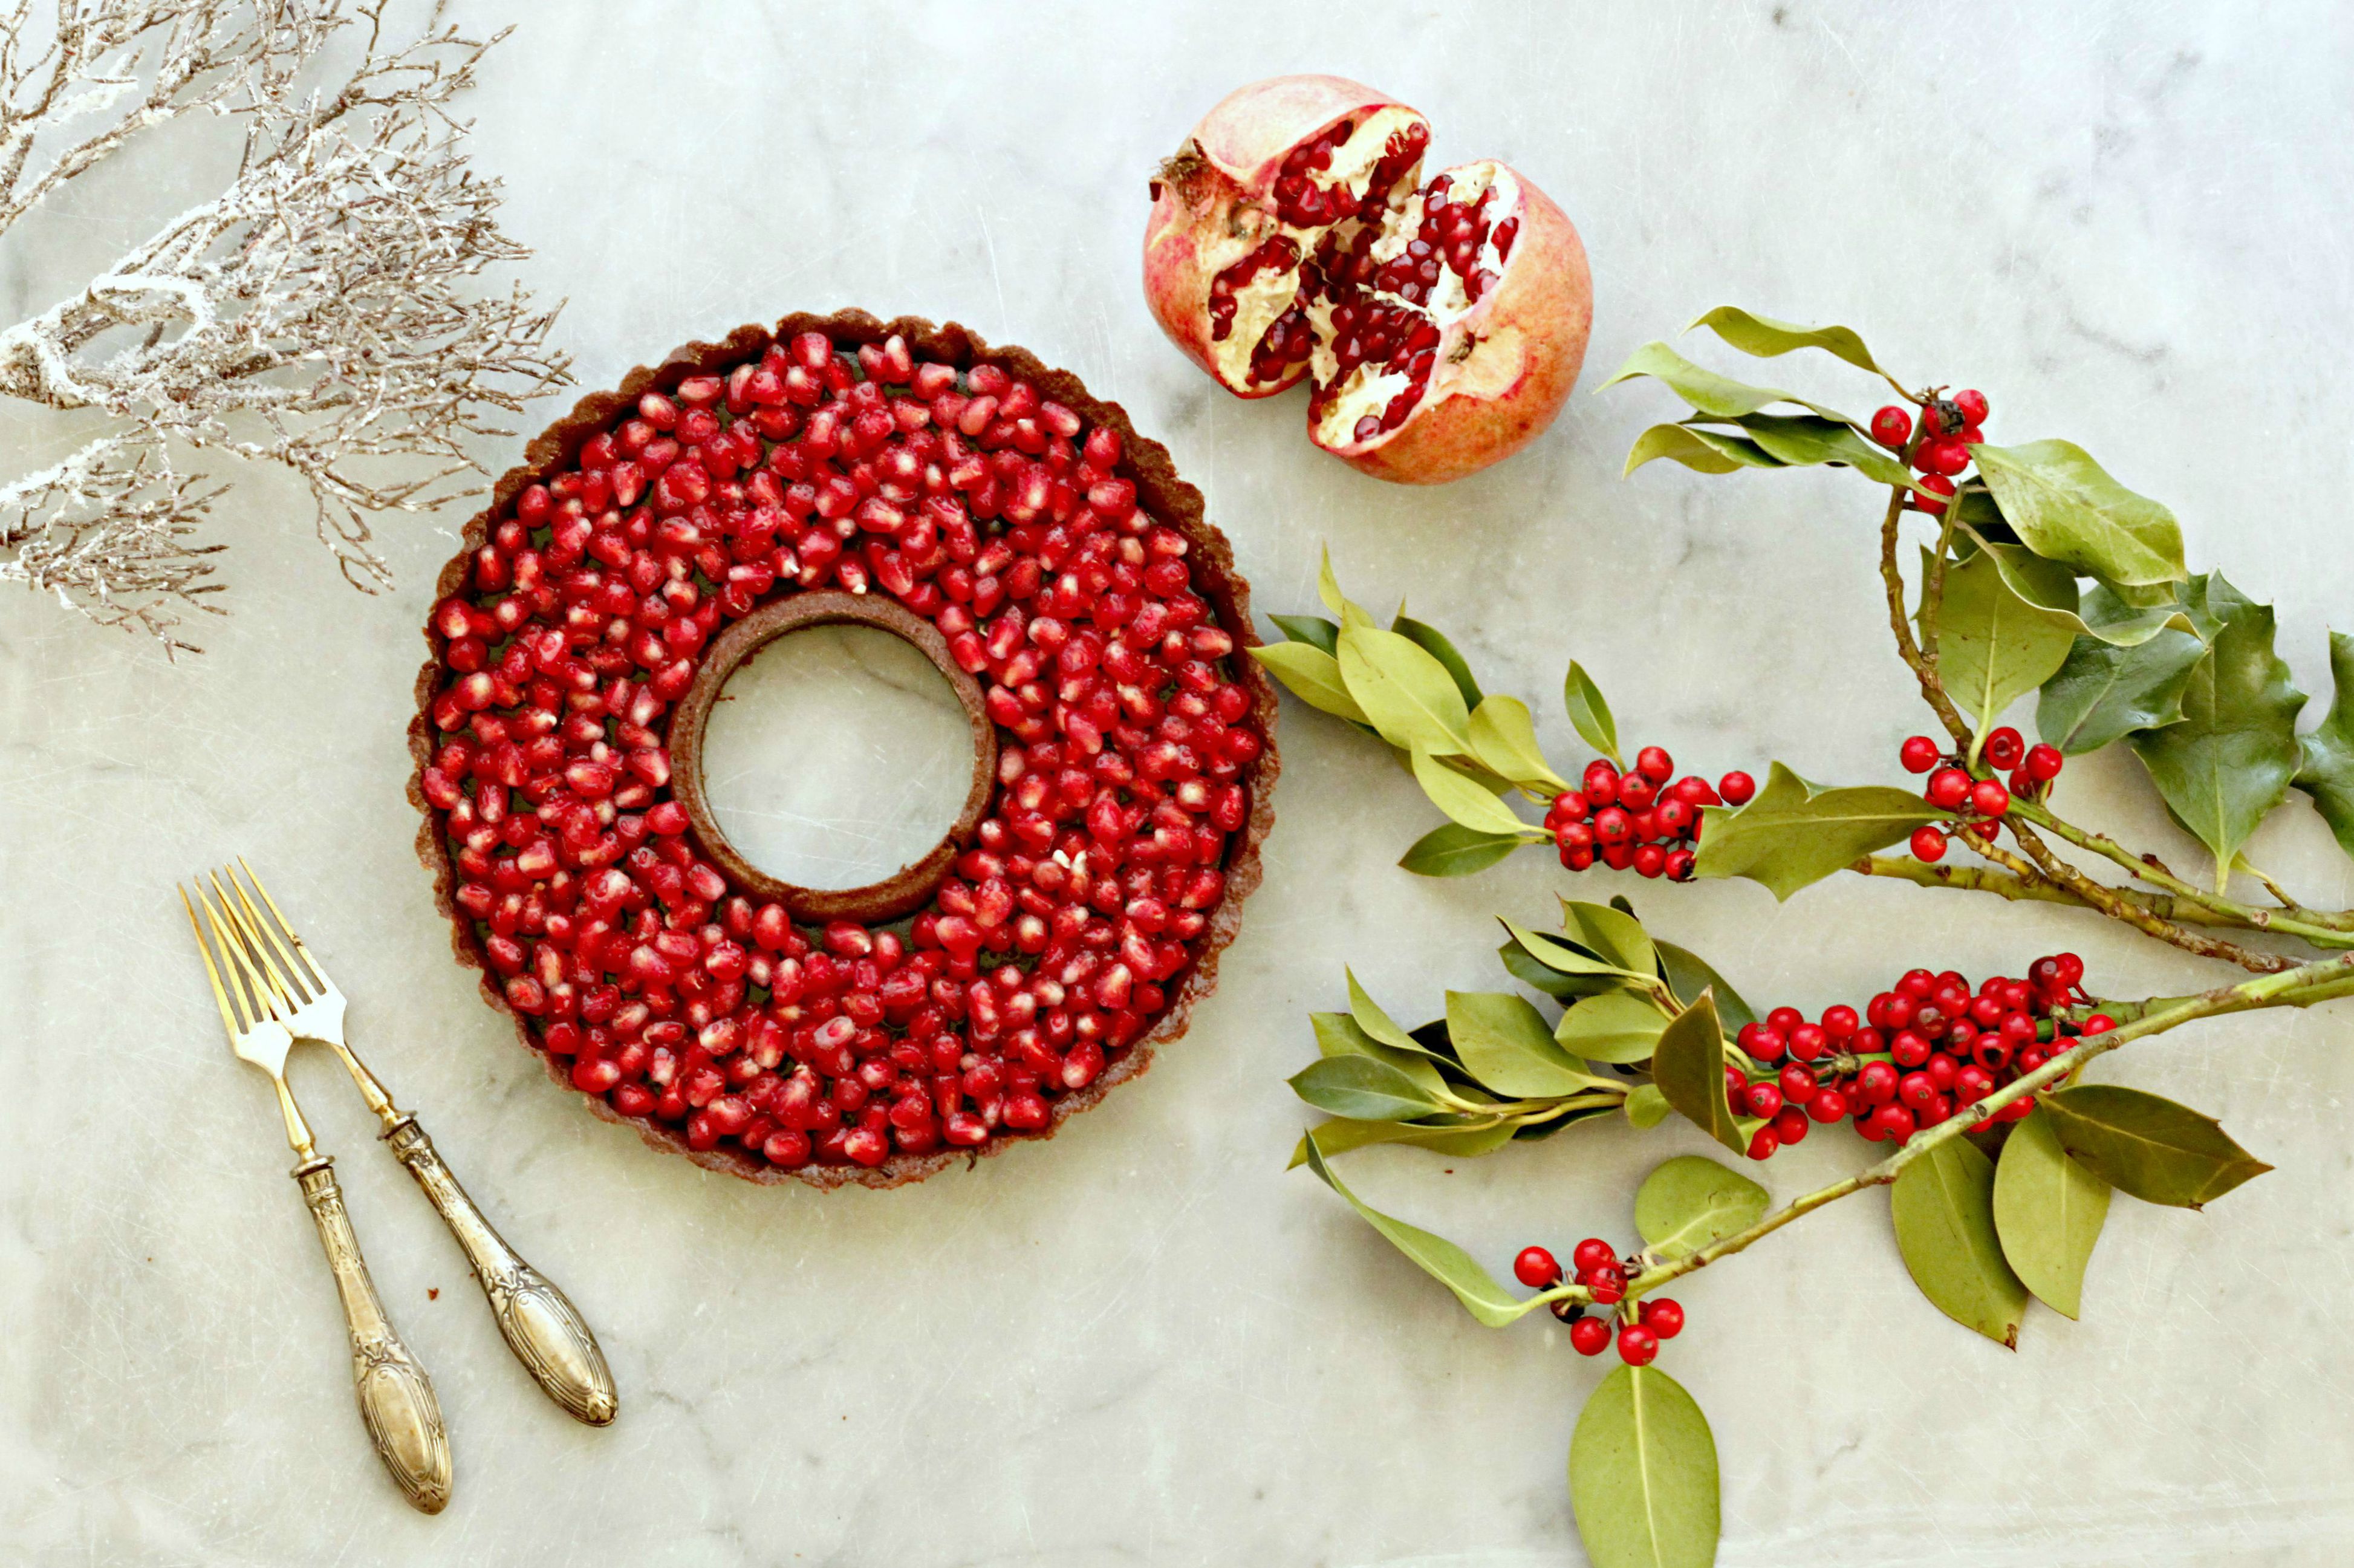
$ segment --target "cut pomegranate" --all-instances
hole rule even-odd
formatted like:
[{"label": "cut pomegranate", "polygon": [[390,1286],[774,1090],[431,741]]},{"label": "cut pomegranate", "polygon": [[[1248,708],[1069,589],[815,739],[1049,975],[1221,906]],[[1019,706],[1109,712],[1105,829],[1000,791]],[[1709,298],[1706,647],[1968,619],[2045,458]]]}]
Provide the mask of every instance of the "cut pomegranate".
[{"label": "cut pomegranate", "polygon": [[1231,392],[1264,397],[1310,377],[1310,434],[1316,444],[1373,476],[1404,482],[1442,483],[1497,461],[1525,445],[1557,416],[1581,367],[1591,316],[1591,284],[1581,241],[1563,212],[1521,174],[1493,161],[1468,164],[1416,184],[1430,129],[1420,114],[1366,86],[1331,76],[1278,77],[1240,90],[1215,107],[1158,174],[1143,260],[1148,302],[1170,338]]},{"label": "cut pomegranate", "polygon": [[[1118,412],[1019,349],[991,350],[960,328],[844,313],[741,330],[589,398],[532,447],[535,467],[509,474],[441,577],[411,736],[425,858],[487,993],[560,1076],[660,1145],[747,1178],[891,1186],[1020,1136],[1041,1136],[1141,1068],[1207,990],[1270,818],[1272,692],[1252,661],[1246,592],[1193,492]],[[860,924],[737,874],[674,791],[671,721],[726,630],[768,604],[811,590],[871,595],[972,680],[997,762],[975,780],[981,809],[897,909],[930,896],[907,922]]]}]

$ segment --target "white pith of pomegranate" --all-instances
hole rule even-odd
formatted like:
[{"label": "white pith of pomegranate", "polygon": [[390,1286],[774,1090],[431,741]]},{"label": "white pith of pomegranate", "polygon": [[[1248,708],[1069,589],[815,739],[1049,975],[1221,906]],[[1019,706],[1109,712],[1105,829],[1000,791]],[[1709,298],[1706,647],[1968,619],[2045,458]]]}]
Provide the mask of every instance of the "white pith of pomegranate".
[{"label": "white pith of pomegranate", "polygon": [[1462,165],[1416,185],[1428,126],[1418,114],[1359,84],[1331,77],[1289,77],[1245,87],[1214,108],[1157,179],[1145,253],[1147,299],[1168,335],[1224,386],[1243,397],[1265,397],[1310,377],[1310,435],[1317,445],[1374,476],[1403,482],[1442,483],[1508,457],[1552,422],[1575,382],[1590,325],[1591,287],[1583,247],[1567,217],[1524,176],[1494,161]]}]

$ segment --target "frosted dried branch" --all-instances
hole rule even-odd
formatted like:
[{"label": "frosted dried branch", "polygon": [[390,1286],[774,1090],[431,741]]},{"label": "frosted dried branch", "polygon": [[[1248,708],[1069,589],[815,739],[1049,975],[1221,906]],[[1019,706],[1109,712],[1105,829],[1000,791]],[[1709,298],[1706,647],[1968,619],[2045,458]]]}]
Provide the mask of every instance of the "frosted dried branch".
[{"label": "frosted dried branch", "polygon": [[[152,631],[174,647],[175,609],[207,608],[208,552],[189,539],[210,498],[172,465],[175,447],[277,464],[301,477],[316,503],[318,531],[355,586],[372,591],[389,577],[371,541],[372,514],[421,510],[480,486],[469,440],[511,433],[493,421],[568,378],[567,359],[546,343],[553,317],[517,287],[503,293],[477,287],[484,269],[527,254],[497,228],[500,185],[471,172],[447,106],[504,33],[477,40],[437,22],[406,46],[385,42],[385,0],[58,0],[37,37],[28,0],[0,0],[0,239],[41,200],[155,127],[196,110],[243,121],[243,154],[225,191],[176,215],[73,296],[0,333],[0,393],[56,409],[101,409],[120,424],[65,461],[0,488],[0,580],[23,580],[102,620]],[[348,27],[360,58],[322,89],[297,85]]]}]

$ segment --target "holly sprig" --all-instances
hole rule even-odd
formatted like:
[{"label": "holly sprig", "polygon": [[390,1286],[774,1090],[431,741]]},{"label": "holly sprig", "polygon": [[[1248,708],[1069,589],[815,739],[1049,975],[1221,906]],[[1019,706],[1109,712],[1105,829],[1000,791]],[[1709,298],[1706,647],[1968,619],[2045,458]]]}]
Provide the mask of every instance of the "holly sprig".
[{"label": "holly sprig", "polygon": [[[2011,1346],[2031,1298],[2073,1318],[2112,1193],[2195,1208],[2268,1169],[2200,1112],[2133,1088],[2078,1081],[2087,1062],[2134,1041],[2223,1012],[2315,1003],[2354,992],[2354,911],[2308,908],[2244,857],[2243,845],[2293,789],[2304,791],[2354,854],[2354,638],[2331,634],[2335,705],[2317,730],[2296,733],[2304,701],[2274,648],[2274,617],[2217,574],[2188,571],[2178,521],[2067,441],[1986,442],[1984,396],[1895,381],[1850,328],[1803,328],[1726,306],[1692,323],[1754,357],[1818,350],[1886,381],[1903,398],[1863,421],[1792,393],[1730,379],[1654,342],[1604,385],[1649,378],[1677,393],[1691,411],[1637,438],[1627,471],[1665,458],[1708,475],[1799,466],[1847,467],[1886,491],[1877,546],[1893,640],[1946,740],[1910,739],[1903,762],[1929,784],[1821,785],[1775,761],[1762,787],[1737,772],[1720,784],[1628,768],[1599,683],[1573,662],[1562,697],[1574,728],[1597,756],[1574,783],[1543,755],[1526,704],[1486,692],[1447,636],[1401,613],[1385,627],[1341,591],[1327,557],[1319,582],[1327,617],[1275,617],[1288,641],[1254,652],[1294,694],[1394,747],[1447,821],[1412,844],[1400,864],[1422,875],[1466,875],[1540,843],[1581,871],[1623,825],[1592,810],[1626,779],[1642,784],[1638,808],[1674,794],[1692,811],[1634,817],[1659,843],[1611,860],[1655,876],[1748,876],[1784,899],[1840,871],[2090,909],[2193,955],[2235,964],[2257,977],[2209,991],[2130,1001],[2037,992],[2031,1055],[1920,1125],[1903,1118],[1892,1152],[1845,1179],[1774,1207],[1763,1187],[1717,1162],[1685,1155],[1657,1169],[1636,1197],[1642,1248],[1565,1278],[1542,1248],[1522,1254],[1517,1297],[1450,1242],[1363,1205],[1333,1173],[1331,1158],[1373,1142],[1404,1142],[1465,1158],[1618,1112],[1640,1128],[1677,1110],[1735,1153],[1772,1153],[1774,1118],[1748,1114],[1783,1039],[1703,962],[1648,933],[1627,903],[1564,903],[1558,935],[1506,924],[1505,967],[1537,996],[1449,992],[1445,1018],[1403,1030],[1349,976],[1350,1012],[1317,1015],[1321,1060],[1292,1079],[1296,1093],[1335,1118],[1310,1130],[1294,1154],[1490,1327],[1547,1307],[1590,1354],[1616,1337],[1625,1361],[1591,1397],[1572,1446],[1571,1489],[1589,1554],[1601,1566],[1712,1562],[1717,1531],[1716,1452],[1699,1406],[1649,1361],[1684,1319],[1658,1290],[1843,1197],[1887,1186],[1901,1254],[1924,1295],[1956,1321]],[[2048,788],[2062,761],[2117,743],[2132,748],[2171,817],[2207,847],[2214,870],[2203,884],[2053,810]],[[1866,1060],[1835,1043],[1801,1076],[1857,1089]],[[2005,711],[2032,694],[2042,744],[2029,768]],[[1908,523],[1925,524],[1912,581],[1903,570]],[[1944,864],[1949,842],[1987,863]],[[1548,807],[1543,825],[1526,820],[1515,801]],[[2264,890],[2235,897],[2235,875]]]}]

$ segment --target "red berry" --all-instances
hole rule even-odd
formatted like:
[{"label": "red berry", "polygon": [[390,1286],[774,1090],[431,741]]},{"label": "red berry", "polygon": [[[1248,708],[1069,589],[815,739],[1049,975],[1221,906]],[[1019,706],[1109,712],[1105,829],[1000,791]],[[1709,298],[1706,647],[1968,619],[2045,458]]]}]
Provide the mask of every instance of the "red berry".
[{"label": "red berry", "polygon": [[1743,1027],[1735,1038],[1741,1049],[1754,1059],[1762,1062],[1771,1062],[1782,1056],[1787,1047],[1787,1039],[1766,1023],[1753,1022]]},{"label": "red berry", "polygon": [[1617,1255],[1610,1244],[1601,1238],[1588,1237],[1579,1242],[1573,1252],[1572,1265],[1582,1277],[1599,1268],[1616,1265]]},{"label": "red berry", "polygon": [[1620,844],[1628,840],[1632,832],[1631,819],[1627,812],[1615,805],[1604,807],[1596,813],[1593,824],[1597,840],[1607,845]]},{"label": "red berry", "polygon": [[1762,1118],[1772,1118],[1783,1108],[1783,1097],[1779,1088],[1772,1082],[1760,1082],[1750,1086],[1745,1097],[1750,1114]]},{"label": "red berry", "polygon": [[1566,790],[1554,797],[1548,813],[1548,818],[1567,821],[1581,821],[1589,815],[1591,808],[1585,797],[1574,790]]},{"label": "red berry", "polygon": [[1989,411],[1988,402],[1982,391],[1973,388],[1966,388],[1955,394],[1952,402],[1967,425],[1973,427],[1982,425]]},{"label": "red berry", "polygon": [[1999,780],[1984,779],[1976,782],[1969,790],[1970,807],[1983,817],[1995,818],[2004,815],[2010,807],[2010,793]]},{"label": "red berry", "polygon": [[1796,1062],[1784,1065],[1776,1079],[1787,1104],[1801,1104],[1814,1093],[1818,1086],[1814,1074],[1808,1067]]},{"label": "red berry", "polygon": [[1915,735],[1905,739],[1900,749],[1900,760],[1906,771],[1915,774],[1926,773],[1940,761],[1942,752],[1936,742],[1927,736]]},{"label": "red berry", "polygon": [[1876,411],[1871,421],[1871,431],[1874,440],[1891,449],[1901,449],[1911,438],[1914,422],[1911,411],[1901,405],[1888,405]]},{"label": "red berry", "polygon": [[2070,952],[2063,952],[2053,956],[2058,980],[2062,987],[2073,988],[2080,982],[2085,969],[2081,957]]},{"label": "red berry", "polygon": [[1802,1063],[1814,1061],[1820,1057],[1829,1046],[1828,1036],[1819,1026],[1800,1021],[1787,1031],[1787,1037],[1789,1054],[1795,1061]]},{"label": "red berry", "polygon": [[1617,1349],[1622,1361],[1632,1367],[1649,1365],[1658,1354],[1659,1340],[1653,1330],[1638,1323],[1622,1328],[1617,1336]]},{"label": "red berry", "polygon": [[[1937,473],[1928,473],[1917,482],[1918,488],[1940,496],[1950,496],[1955,493],[1956,487],[1952,479]],[[1943,500],[1933,501],[1916,493],[1911,503],[1926,515],[1935,517],[1944,516],[1948,504]]]},{"label": "red berry", "polygon": [[1808,1103],[1808,1115],[1819,1123],[1828,1124],[1838,1120],[1849,1114],[1850,1107],[1847,1097],[1839,1090],[1827,1088],[1818,1091]]},{"label": "red berry", "polygon": [[1594,1301],[1606,1306],[1615,1304],[1624,1298],[1626,1284],[1624,1274],[1614,1266],[1608,1269],[1598,1271],[1587,1281],[1588,1288]]},{"label": "red berry", "polygon": [[1589,1357],[1598,1355],[1610,1342],[1612,1337],[1607,1319],[1595,1317],[1581,1317],[1570,1325],[1570,1340],[1579,1353]]},{"label": "red berry", "polygon": [[1638,752],[1636,762],[1636,770],[1658,787],[1670,782],[1674,776],[1672,760],[1670,753],[1658,746],[1645,747]]},{"label": "red berry", "polygon": [[2022,767],[2029,777],[2040,783],[2047,783],[2058,777],[2064,765],[2063,756],[2057,748],[2047,744],[2040,743],[2027,750]]},{"label": "red berry", "polygon": [[1590,804],[1597,808],[1614,803],[1617,800],[1618,770],[1608,760],[1597,758],[1587,766],[1583,776],[1584,792]]},{"label": "red berry", "polygon": [[1679,849],[1667,853],[1664,869],[1666,874],[1671,881],[1685,882],[1692,880],[1697,857],[1691,850]]},{"label": "red berry", "polygon": [[1855,1033],[1861,1023],[1857,1010],[1844,1004],[1839,1004],[1825,1010],[1819,1023],[1827,1039],[1834,1044],[1842,1044]]},{"label": "red berry", "polygon": [[1925,863],[1934,863],[1941,860],[1946,850],[1947,842],[1945,833],[1935,825],[1925,825],[1914,831],[1910,842],[1910,849],[1915,858]]},{"label": "red berry", "polygon": [[1543,1289],[1560,1282],[1563,1274],[1554,1256],[1546,1248],[1532,1245],[1522,1250],[1514,1260],[1514,1274],[1521,1283],[1532,1288]]},{"label": "red berry", "polygon": [[1754,1160],[1762,1161],[1770,1159],[1779,1147],[1779,1140],[1771,1127],[1761,1127],[1753,1137],[1747,1148],[1747,1156]]},{"label": "red berry", "polygon": [[2007,770],[2019,765],[2024,754],[2023,738],[2016,728],[2003,726],[1994,730],[1988,736],[1982,752],[1991,768]]},{"label": "red berry", "polygon": [[1681,1332],[1685,1321],[1685,1315],[1679,1303],[1671,1298],[1661,1298],[1643,1301],[1639,1307],[1639,1321],[1660,1340],[1671,1339]]},{"label": "red berry", "polygon": [[2115,1020],[2105,1014],[2094,1014],[2084,1020],[2080,1032],[2086,1036],[2097,1035],[2110,1032],[2117,1027]]},{"label": "red berry", "polygon": [[1810,1125],[1806,1112],[1797,1106],[1787,1106],[1773,1118],[1772,1128],[1779,1143],[1784,1146],[1794,1145],[1802,1141],[1808,1132]]},{"label": "red berry", "polygon": [[1718,782],[1717,790],[1726,803],[1736,807],[1745,803],[1755,796],[1756,785],[1753,778],[1744,772],[1737,770],[1725,773]]},{"label": "red berry", "polygon": [[1925,799],[1933,805],[1946,810],[1958,810],[1970,792],[1971,781],[1968,775],[1958,768],[1945,768],[1931,775],[1925,792]]},{"label": "red berry", "polygon": [[1882,1138],[1902,1140],[1910,1137],[1916,1126],[1914,1112],[1901,1105],[1891,1103],[1880,1107],[1872,1114],[1872,1122],[1880,1131]]},{"label": "red berry", "polygon": [[1899,1075],[1897,1071],[1889,1062],[1872,1062],[1865,1065],[1858,1074],[1856,1084],[1859,1095],[1865,1103],[1872,1105],[1884,1104],[1893,1098]]},{"label": "red berry", "polygon": [[1941,476],[1957,475],[1969,466],[1970,459],[1967,448],[1957,438],[1947,436],[1924,443],[1916,450],[1914,462],[1931,475]]}]

